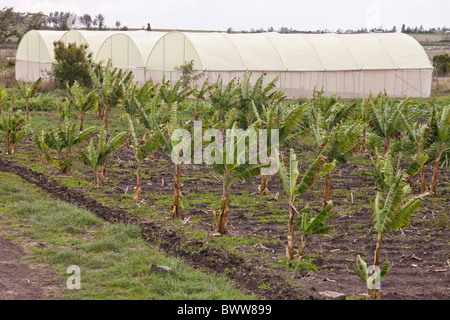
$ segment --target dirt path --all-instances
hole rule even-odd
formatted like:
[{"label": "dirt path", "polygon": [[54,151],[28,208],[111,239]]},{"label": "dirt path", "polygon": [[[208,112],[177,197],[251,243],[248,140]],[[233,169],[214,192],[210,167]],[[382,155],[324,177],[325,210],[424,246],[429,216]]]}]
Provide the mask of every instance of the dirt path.
[{"label": "dirt path", "polygon": [[61,285],[62,280],[58,278],[56,274],[47,266],[37,265],[39,266],[32,265],[30,266],[23,263],[22,259],[26,254],[21,247],[1,237],[0,238],[0,300],[34,300],[53,299],[56,297],[49,291],[56,286]]}]

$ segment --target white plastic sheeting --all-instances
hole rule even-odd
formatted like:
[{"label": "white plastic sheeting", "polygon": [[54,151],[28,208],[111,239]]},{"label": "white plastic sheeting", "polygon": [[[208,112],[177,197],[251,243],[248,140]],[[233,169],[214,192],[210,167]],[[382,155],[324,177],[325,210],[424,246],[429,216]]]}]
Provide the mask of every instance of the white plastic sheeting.
[{"label": "white plastic sheeting", "polygon": [[226,82],[236,77],[241,77],[246,70],[252,73],[252,81],[265,72],[267,82],[278,76],[277,89],[284,89],[288,98],[310,97],[314,89],[323,89],[327,93],[335,92],[342,97],[362,97],[384,91],[391,97],[429,97],[431,90],[432,66],[424,50],[416,40],[407,35],[399,33],[351,34],[290,34],[268,33],[242,34],[183,32],[112,31],[113,32],[72,30],[65,33],[53,31],[30,31],[22,38],[17,55],[16,76],[19,80],[27,77],[32,80],[42,75],[41,68],[49,66],[53,58],[53,41],[60,39],[66,43],[72,42],[87,44],[97,62],[111,60],[113,66],[134,72],[136,81],[142,82],[151,78],[155,81],[161,81],[164,77],[175,81],[180,75],[173,69],[193,59],[195,69],[205,71],[204,76],[215,80],[221,77]]}]

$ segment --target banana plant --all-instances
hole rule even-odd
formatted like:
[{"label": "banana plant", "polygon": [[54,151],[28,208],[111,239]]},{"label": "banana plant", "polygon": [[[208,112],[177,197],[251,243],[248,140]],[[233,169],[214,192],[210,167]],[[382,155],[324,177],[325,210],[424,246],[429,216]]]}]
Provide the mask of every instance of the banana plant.
[{"label": "banana plant", "polygon": [[133,76],[132,71],[126,72],[116,68],[112,69],[111,61],[108,61],[108,63],[104,68],[100,68],[99,74],[90,69],[90,75],[92,82],[94,91],[95,91],[99,106],[99,114],[103,119],[104,125],[104,129],[108,130],[108,120],[111,109],[119,104],[124,94],[124,83],[128,83]]},{"label": "banana plant", "polygon": [[274,90],[279,77],[276,77],[271,81],[264,85],[264,77],[267,75],[264,73],[257,79],[253,85],[250,83],[251,73],[246,72],[243,77],[242,81],[237,88],[238,100],[237,109],[238,107],[240,122],[240,127],[246,129],[254,120],[255,116],[253,104],[261,114],[263,106],[269,107],[278,104],[285,98],[284,91],[280,91]]},{"label": "banana plant", "polygon": [[[179,116],[179,107],[178,103],[173,103],[171,107],[169,114],[165,119],[160,117],[152,116],[153,128],[157,130],[159,134],[161,144],[165,153],[173,159],[178,158],[183,159],[183,151],[187,146],[185,145],[186,141],[183,140],[181,144],[182,148],[179,150],[174,144],[172,140],[173,133],[177,130],[189,130],[189,121],[185,122],[182,121]],[[181,176],[181,165],[183,161],[174,161],[174,172],[173,205],[171,206],[172,218],[175,219],[184,219],[185,211],[183,202]],[[160,120],[160,124],[156,122]]]},{"label": "banana plant", "polygon": [[[270,147],[272,140],[272,130],[278,130],[278,145],[288,147],[298,138],[304,136],[308,133],[310,128],[305,125],[304,118],[308,110],[308,106],[296,104],[294,105],[282,105],[273,103],[268,105],[262,105],[258,108],[252,100],[251,103],[254,115],[256,120],[260,123],[259,128],[267,130],[267,139],[266,143]],[[268,187],[268,181],[267,176],[262,175],[259,190],[260,195],[266,194],[269,192]]]},{"label": "banana plant", "polygon": [[39,134],[35,134],[34,136],[34,140],[36,148],[39,150],[40,154],[40,163],[43,164],[44,164],[45,156],[46,155],[49,148],[47,144],[45,142],[46,131],[45,130],[41,130]]},{"label": "banana plant", "polygon": [[36,94],[40,87],[42,82],[42,78],[40,77],[35,81],[31,83],[26,81],[22,83],[18,82],[17,84],[19,93],[25,101],[26,111],[26,118],[29,119],[29,100]]},{"label": "banana plant", "polygon": [[390,263],[386,262],[382,269],[372,267],[372,268],[368,267],[367,262],[359,255],[357,255],[356,266],[354,270],[355,273],[359,278],[367,287],[369,292],[365,299],[369,300],[373,300],[381,298],[380,290],[381,290],[380,282],[389,272]]},{"label": "banana plant", "polygon": [[[257,154],[254,155],[247,151],[253,147],[252,144],[256,143],[255,139],[251,139],[249,144],[245,145],[246,139],[246,134],[237,134],[237,123],[235,122],[230,130],[227,130],[227,135],[236,136],[236,143],[227,138],[227,140],[223,147],[216,150],[218,159],[222,161],[215,161],[212,165],[213,170],[221,176],[222,180],[222,194],[220,211],[214,212],[215,220],[214,230],[216,234],[224,235],[227,231],[227,226],[229,211],[229,205],[231,201],[231,192],[233,184],[237,181],[242,181],[261,174],[261,169],[268,167],[267,164],[258,163],[256,160],[261,157]],[[247,129],[258,131],[258,123],[254,123]],[[273,161],[277,161],[276,165],[278,165],[278,153]],[[239,147],[240,146],[246,146],[245,148]]]},{"label": "banana plant", "polygon": [[80,120],[80,125],[79,130],[82,131],[83,129],[83,125],[85,116],[89,111],[93,109],[97,106],[96,93],[95,91],[91,91],[86,94],[84,88],[80,87],[76,79],[74,83],[71,87],[67,84],[67,88],[66,88],[68,96],[69,101],[75,108],[79,112]]},{"label": "banana plant", "polygon": [[[318,122],[312,125],[312,131],[315,142],[315,147],[320,151],[322,155],[327,157],[328,162],[338,164],[345,164],[353,154],[360,146],[359,135],[359,124],[357,123],[347,125],[340,123],[335,125],[332,130],[328,131]],[[324,208],[331,199],[333,187],[332,182],[332,177],[329,171],[325,176],[325,189],[324,194],[323,206]]]},{"label": "banana plant", "polygon": [[29,127],[26,123],[26,118],[21,115],[21,110],[14,112],[11,107],[9,111],[3,111],[0,115],[0,131],[2,131],[4,135],[4,139],[6,143],[6,153],[10,155],[14,155],[17,149],[17,143],[23,140],[27,133]]},{"label": "banana plant", "polygon": [[433,174],[431,179],[430,188],[430,195],[434,197],[438,195],[437,191],[439,167],[442,166],[446,167],[450,166],[450,106],[445,106],[440,114],[438,114],[433,103],[432,115],[430,123],[426,133],[427,137],[426,148],[427,148],[426,152],[429,157],[429,162],[434,162]]},{"label": "banana plant", "polygon": [[280,163],[278,172],[283,188],[288,195],[289,207],[289,212],[288,231],[286,253],[286,258],[291,261],[294,257],[294,239],[296,214],[299,214],[296,205],[297,198],[306,192],[311,187],[322,170],[333,170],[327,163],[327,158],[321,154],[316,158],[303,175],[299,182],[298,179],[300,174],[298,170],[298,163],[296,155],[293,149],[290,149],[289,168],[288,172],[282,160]]},{"label": "banana plant", "polygon": [[5,106],[6,101],[7,99],[7,95],[8,95],[6,90],[2,90],[1,92],[0,90],[0,112],[2,111]]},{"label": "banana plant", "polygon": [[[399,157],[397,162],[397,166],[395,168],[395,159],[392,154],[392,148],[391,146],[385,154],[380,154],[376,147],[374,152],[375,154],[376,161],[372,159],[373,167],[372,172],[376,180],[375,180],[377,184],[383,192],[387,192],[394,178],[394,174],[400,167],[401,157]],[[428,159],[427,155],[416,153],[412,158],[412,160],[409,165],[405,172],[407,176],[406,180],[410,186],[412,183],[411,178],[415,176],[418,172],[423,170],[424,165]],[[420,193],[424,193],[424,191]]]},{"label": "banana plant", "polygon": [[143,160],[150,156],[157,150],[161,143],[161,139],[158,131],[152,132],[147,130],[143,136],[139,136],[139,135],[136,129],[136,123],[137,117],[129,114],[125,114],[128,120],[130,133],[131,137],[131,141],[133,153],[137,161],[138,165],[136,177],[137,177],[136,189],[135,196],[133,200],[136,204],[141,201],[141,178],[142,164]]},{"label": "banana plant", "polygon": [[[79,131],[75,122],[70,120],[66,117],[62,123],[56,129],[46,132],[44,140],[45,144],[51,149],[57,151],[57,160],[47,154],[45,155],[45,159],[52,164],[63,174],[70,174],[72,165],[72,151],[73,147],[79,144],[87,138],[97,130],[96,127],[92,127]],[[62,154],[65,150],[65,155]]]},{"label": "banana plant", "polygon": [[175,103],[179,105],[186,99],[188,98],[192,91],[189,87],[183,87],[181,78],[172,85],[169,80],[163,82],[159,90],[162,100],[166,103],[168,107],[167,111],[170,112],[171,108]]},{"label": "banana plant", "polygon": [[208,85],[208,79],[206,79],[202,86],[198,89],[197,85],[192,92],[192,94],[195,98],[196,102],[195,106],[194,119],[196,121],[198,120],[199,112],[199,105],[200,101],[204,100],[207,98],[205,96],[210,88]]},{"label": "banana plant", "polygon": [[333,204],[330,200],[325,207],[317,214],[313,214],[307,205],[306,205],[297,221],[297,226],[300,231],[301,235],[300,240],[301,240],[300,245],[298,252],[298,257],[297,261],[300,262],[302,260],[308,237],[315,234],[325,234],[329,233],[333,229],[339,227],[339,225],[331,225],[330,223],[334,218],[337,214],[337,212],[333,211]]},{"label": "banana plant", "polygon": [[210,95],[210,99],[214,109],[217,110],[217,115],[218,121],[222,121],[227,113],[231,110],[237,106],[238,100],[238,89],[235,83],[235,79],[231,80],[225,87],[221,78],[211,86]]},{"label": "banana plant", "polygon": [[103,164],[106,160],[108,156],[118,149],[124,140],[127,135],[127,132],[122,132],[113,137],[111,136],[108,140],[106,130],[103,130],[98,136],[97,148],[95,147],[93,138],[90,140],[90,144],[86,147],[86,152],[80,151],[79,157],[83,164],[92,168],[93,170],[93,184],[95,188],[101,187],[104,182],[104,176],[99,174],[98,170]]},{"label": "banana plant", "polygon": [[[393,231],[404,227],[408,225],[411,217],[419,207],[422,199],[428,195],[428,193],[417,195],[409,195],[411,188],[407,182],[408,173],[404,170],[400,169],[394,170],[390,175],[390,179],[385,180],[388,186],[383,193],[377,193],[372,209],[372,218],[375,229],[378,233],[372,272],[369,276],[374,276],[378,269],[384,270],[383,273],[387,274],[389,266],[388,264],[381,268],[381,260],[380,255],[382,240],[386,234]],[[373,287],[368,287],[368,293],[367,298],[372,300],[381,298],[381,292],[379,288]],[[367,268],[363,268],[364,274],[358,266],[355,271],[362,280],[367,283]],[[358,259],[361,263],[363,259]]]},{"label": "banana plant", "polygon": [[410,136],[409,127],[410,129],[409,121],[404,114],[411,102],[411,98],[405,99],[397,104],[390,102],[386,95],[381,95],[374,99],[368,99],[367,116],[371,126],[371,131],[381,138],[383,142],[384,154],[388,151],[390,145],[393,139],[398,139],[403,135]]}]

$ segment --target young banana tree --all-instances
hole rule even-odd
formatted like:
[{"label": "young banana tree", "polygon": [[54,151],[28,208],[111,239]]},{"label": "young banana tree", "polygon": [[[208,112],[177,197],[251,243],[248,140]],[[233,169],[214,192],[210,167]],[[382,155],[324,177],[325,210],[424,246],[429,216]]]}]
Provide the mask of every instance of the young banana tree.
[{"label": "young banana tree", "polygon": [[[408,173],[404,170],[398,169],[390,172],[386,171],[384,181],[387,185],[384,192],[384,196],[380,192],[376,195],[372,210],[372,219],[374,223],[374,227],[378,234],[376,248],[374,253],[373,268],[370,274],[367,271],[367,267],[364,267],[365,263],[359,256],[358,260],[363,266],[362,272],[358,265],[355,271],[362,281],[368,284],[368,280],[372,281],[375,277],[386,275],[389,267],[388,263],[382,268],[380,255],[382,240],[386,234],[393,231],[404,227],[408,224],[411,217],[419,207],[422,199],[428,195],[428,193],[417,195],[409,195],[411,189],[407,182]],[[380,289],[374,286],[368,286],[368,299],[379,299],[381,295]]]},{"label": "young banana tree", "polygon": [[71,87],[67,84],[67,90],[69,102],[72,104],[79,113],[80,119],[80,125],[79,130],[82,131],[83,129],[83,125],[85,116],[89,111],[95,107],[97,103],[96,96],[96,91],[91,91],[86,94],[84,88],[80,87],[76,79],[74,83]]},{"label": "young banana tree", "polygon": [[182,81],[181,79],[172,85],[169,80],[163,82],[160,88],[160,95],[163,101],[167,104],[168,108],[167,111],[170,112],[171,108],[175,103],[179,105],[187,98],[188,98],[192,91],[190,88],[182,86]]},{"label": "young banana tree", "polygon": [[[173,205],[171,206],[172,216],[173,219],[184,219],[185,210],[183,203],[181,176],[181,164],[184,163],[184,157],[188,155],[183,154],[184,150],[191,147],[191,145],[187,146],[187,140],[183,139],[180,144],[174,144],[174,133],[179,132],[185,132],[190,129],[189,122],[183,122],[179,116],[179,105],[175,102],[171,107],[168,117],[161,119],[161,117],[153,117],[152,122],[153,120],[154,127],[159,133],[160,140],[164,151],[171,158],[174,163],[174,172]],[[159,124],[155,121],[160,121]]]},{"label": "young banana tree", "polygon": [[271,107],[273,105],[277,105],[285,98],[284,91],[280,91],[274,90],[279,77],[275,78],[266,85],[264,85],[264,81],[265,73],[258,78],[252,86],[250,81],[251,75],[247,71],[237,89],[238,99],[237,108],[239,112],[240,123],[240,127],[244,129],[251,125],[255,118],[254,106],[259,113],[263,113],[263,106]]},{"label": "young banana tree", "polygon": [[90,75],[92,82],[94,91],[95,91],[99,106],[99,114],[102,116],[104,124],[104,129],[108,130],[108,121],[110,110],[119,104],[124,94],[123,89],[124,88],[123,84],[128,83],[133,76],[132,72],[124,72],[116,68],[114,69],[111,68],[111,61],[105,67],[100,69],[99,74],[90,69]]},{"label": "young banana tree", "polygon": [[[386,192],[389,190],[391,184],[394,177],[393,172],[400,169],[400,162],[401,158],[399,156],[398,162],[395,168],[395,159],[392,155],[392,148],[389,148],[385,154],[379,154],[378,150],[379,149],[375,148],[375,154],[376,162],[372,158],[373,168],[372,172],[376,180],[376,182],[380,189]],[[407,176],[406,180],[410,186],[412,183],[411,178],[415,176],[419,171],[422,171],[424,165],[428,159],[427,155],[416,153],[412,158],[412,160],[405,172]]]},{"label": "young banana tree", "polygon": [[0,112],[2,111],[5,106],[7,98],[8,95],[6,90],[2,90],[1,92],[0,90]]},{"label": "young banana tree", "polygon": [[45,142],[46,131],[45,130],[41,130],[39,134],[35,134],[34,136],[34,140],[36,148],[39,150],[40,154],[40,163],[43,164],[44,164],[45,156],[46,155],[49,148],[47,144]]},{"label": "young banana tree", "polygon": [[[46,132],[44,140],[45,144],[51,149],[57,151],[57,159],[52,158],[50,155],[46,154],[45,158],[48,162],[53,164],[62,174],[70,174],[72,165],[72,151],[73,147],[79,144],[96,131],[96,127],[92,127],[79,131],[75,122],[71,121],[67,117],[56,129]],[[65,150],[65,155],[62,154]]]},{"label": "young banana tree", "polygon": [[113,137],[112,136],[107,140],[107,133],[104,129],[98,136],[97,148],[95,147],[93,138],[90,140],[90,144],[86,147],[86,152],[80,151],[79,157],[82,162],[93,169],[93,184],[95,188],[102,187],[104,180],[104,176],[100,175],[98,171],[106,160],[108,156],[118,149],[124,140],[127,134],[126,132],[122,132]]},{"label": "young banana tree", "polygon": [[235,83],[235,79],[231,80],[224,88],[222,79],[221,78],[211,86],[210,97],[211,102],[215,110],[217,110],[217,115],[218,121],[222,121],[227,113],[234,108],[235,108],[238,102],[238,89]]},{"label": "young banana tree", "polygon": [[325,207],[317,214],[312,213],[308,206],[303,209],[301,214],[297,222],[298,229],[299,229],[301,234],[300,241],[300,247],[298,251],[298,257],[297,261],[300,262],[302,260],[308,237],[315,234],[326,234],[333,229],[339,227],[339,225],[331,225],[330,223],[334,218],[337,214],[337,212],[333,211],[333,204],[330,200]]},{"label": "young banana tree", "polygon": [[322,155],[318,156],[303,175],[300,181],[298,182],[299,175],[297,158],[293,148],[290,149],[289,168],[288,172],[282,160],[280,163],[278,172],[283,188],[288,195],[289,203],[289,214],[288,231],[286,253],[286,258],[292,260],[294,256],[294,244],[295,222],[295,218],[298,213],[296,206],[296,202],[297,198],[307,191],[312,186],[320,172],[322,171],[327,164],[327,158]]},{"label": "young banana tree", "polygon": [[[281,146],[288,147],[298,138],[306,135],[310,128],[305,125],[304,118],[308,110],[308,106],[296,104],[292,105],[271,104],[267,106],[261,105],[259,109],[256,106],[253,102],[251,102],[255,119],[260,123],[259,128],[267,130],[267,145],[270,146],[272,141],[272,130],[278,130],[278,144]],[[268,181],[267,176],[261,176],[261,183],[259,189],[260,196],[268,192]]]},{"label": "young banana tree", "polygon": [[429,161],[434,163],[433,173],[430,185],[430,196],[437,196],[438,174],[440,166],[450,167],[450,106],[445,107],[439,115],[436,111],[436,109],[433,104],[431,121],[426,133],[427,134],[426,151],[429,157]]},{"label": "young banana tree", "polygon": [[368,99],[367,114],[368,119],[370,122],[372,132],[381,138],[383,142],[384,153],[387,152],[393,139],[401,137],[403,135],[409,135],[409,122],[404,113],[406,109],[410,104],[412,98],[405,99],[397,104],[390,102],[386,95],[380,95],[375,101],[372,99]]},{"label": "young banana tree", "polygon": [[[359,135],[359,124],[355,123],[351,125],[347,125],[340,123],[333,127],[333,129],[329,131],[325,130],[321,127],[319,121],[319,125],[315,124],[312,125],[312,130],[315,141],[315,145],[322,155],[327,157],[328,162],[338,164],[345,164],[353,154],[360,146]],[[325,176],[325,186],[323,206],[324,208],[331,199],[333,187],[332,182],[332,177],[329,171]]]},{"label": "young banana tree", "polygon": [[141,178],[142,164],[143,160],[150,156],[157,150],[161,143],[161,139],[158,131],[152,132],[147,130],[143,136],[139,136],[139,135],[136,129],[136,125],[137,117],[133,116],[129,114],[125,114],[128,120],[132,146],[133,153],[136,159],[138,164],[137,173],[137,179],[135,196],[133,200],[136,204],[141,201]]},{"label": "young banana tree", "polygon": [[14,112],[10,109],[9,111],[3,111],[0,115],[0,129],[3,133],[6,144],[6,153],[10,155],[16,154],[17,147],[17,143],[23,140],[28,130],[28,126],[26,123],[26,118],[21,115],[21,110]]},{"label": "young banana tree", "polygon": [[192,92],[192,94],[195,98],[196,100],[194,116],[194,120],[196,121],[198,120],[199,112],[199,104],[201,100],[205,100],[207,98],[205,97],[210,87],[208,85],[208,79],[206,79],[202,86],[198,89],[196,86]]},{"label": "young banana tree", "polygon": [[42,82],[42,78],[41,77],[36,80],[36,81],[31,83],[27,82],[20,83],[19,81],[17,84],[18,90],[20,94],[25,101],[26,111],[26,118],[29,119],[29,100],[36,94],[40,87]]},{"label": "young banana tree", "polygon": [[[220,175],[222,179],[222,194],[220,211],[214,212],[215,218],[215,233],[223,235],[227,232],[227,224],[228,220],[231,191],[233,184],[237,181],[247,180],[254,176],[260,175],[263,168],[267,168],[269,164],[258,163],[257,159],[261,159],[260,154],[253,154],[249,151],[256,146],[256,139],[249,139],[250,143],[246,144],[247,134],[239,134],[237,125],[235,122],[231,129],[227,131],[227,135],[226,142],[222,148],[218,147],[215,151],[216,154],[215,159],[219,159],[211,164],[214,171]],[[258,123],[254,123],[247,129],[256,132],[258,129]],[[278,152],[272,161],[276,161],[275,168],[278,164]],[[271,147],[266,148],[271,150]]]}]

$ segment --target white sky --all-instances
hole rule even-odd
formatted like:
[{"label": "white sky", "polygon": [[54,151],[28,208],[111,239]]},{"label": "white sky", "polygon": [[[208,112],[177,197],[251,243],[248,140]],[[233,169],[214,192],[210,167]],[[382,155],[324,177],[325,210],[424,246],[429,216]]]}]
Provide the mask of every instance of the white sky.
[{"label": "white sky", "polygon": [[221,0],[109,0],[2,0],[0,7],[14,7],[15,11],[28,12],[37,12],[41,11],[47,14],[56,11],[68,11],[79,14],[89,13],[93,16],[98,13],[102,13],[106,18],[106,24],[114,27],[116,20],[129,27],[140,28],[150,22],[153,29],[170,29],[226,30],[230,27],[237,31],[273,27],[276,31],[282,26],[299,30],[305,30],[328,29],[334,31],[338,29],[358,29],[362,27],[380,27],[390,29],[395,25],[399,30],[403,23],[411,27],[423,25],[424,28],[450,26],[450,0],[332,0]]}]

